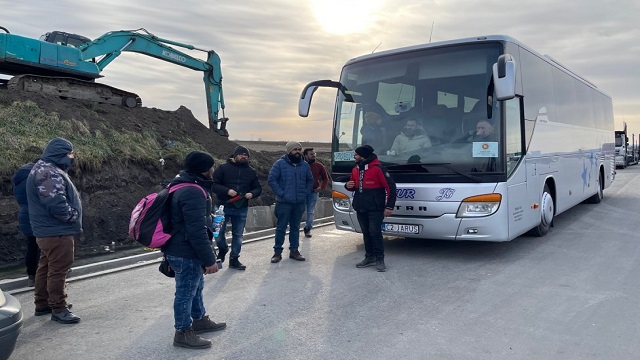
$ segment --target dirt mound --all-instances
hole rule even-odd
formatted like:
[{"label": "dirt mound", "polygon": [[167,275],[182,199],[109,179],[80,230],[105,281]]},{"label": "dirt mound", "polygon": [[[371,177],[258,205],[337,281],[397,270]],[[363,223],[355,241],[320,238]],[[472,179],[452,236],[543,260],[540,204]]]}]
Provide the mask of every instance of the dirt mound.
[{"label": "dirt mound", "polygon": [[[122,246],[133,242],[126,237],[130,211],[143,196],[158,189],[161,183],[174,177],[181,168],[182,159],[165,157],[164,166],[160,166],[159,157],[157,163],[145,163],[125,162],[115,159],[103,163],[98,172],[83,170],[70,174],[82,197],[84,212],[84,233],[77,243],[77,250],[80,255],[95,252],[114,242]],[[75,119],[84,121],[91,132],[100,128],[106,120],[112,128],[133,131],[151,130],[160,136],[161,144],[189,137],[218,159],[226,159],[238,144],[212,132],[195,118],[189,109],[182,107],[175,111],[165,111],[154,108],[136,108],[132,109],[110,105],[97,104],[79,100],[65,99],[28,92],[18,92],[0,89],[0,107],[5,107],[16,101],[30,100],[35,103],[46,113],[58,112],[60,119]],[[17,217],[18,207],[13,196],[9,176],[1,176],[0,181],[0,266],[18,263],[23,257],[23,238],[17,229]],[[266,182],[269,169],[274,161],[283,154],[284,146],[279,150],[275,148],[271,151],[259,151],[246,144],[252,151],[251,164],[258,172],[264,193],[252,202],[253,206],[272,204],[276,198]]]}]

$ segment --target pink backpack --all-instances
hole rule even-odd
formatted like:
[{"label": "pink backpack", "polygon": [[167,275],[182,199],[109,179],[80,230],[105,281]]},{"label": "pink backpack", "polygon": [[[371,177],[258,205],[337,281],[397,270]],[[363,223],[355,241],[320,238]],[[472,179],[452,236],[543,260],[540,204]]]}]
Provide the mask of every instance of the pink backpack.
[{"label": "pink backpack", "polygon": [[150,194],[141,199],[132,212],[129,224],[129,236],[144,246],[150,248],[159,248],[166,244],[173,234],[173,228],[171,224],[171,194],[177,190],[189,186],[195,186],[201,189],[206,200],[207,194],[203,188],[194,183],[180,183],[163,189],[159,192]]}]

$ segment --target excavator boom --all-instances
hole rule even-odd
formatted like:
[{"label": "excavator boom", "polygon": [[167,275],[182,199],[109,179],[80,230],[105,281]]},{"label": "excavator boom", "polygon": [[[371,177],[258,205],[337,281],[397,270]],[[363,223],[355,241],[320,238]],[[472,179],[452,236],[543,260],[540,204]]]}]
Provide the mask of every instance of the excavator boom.
[{"label": "excavator boom", "polygon": [[[7,82],[10,89],[20,89],[48,93],[60,96],[133,107],[142,105],[140,98],[135,94],[94,82],[104,68],[124,52],[134,52],[146,55],[203,73],[209,121],[209,127],[219,135],[228,136],[226,128],[227,117],[218,118],[218,111],[225,108],[222,89],[222,76],[219,56],[212,50],[203,50],[191,45],[157,37],[144,29],[115,31],[107,33],[92,41],[78,35],[59,32],[54,32],[43,35],[43,41],[10,34],[7,29],[0,27],[6,34],[0,33],[0,73],[16,75]],[[207,52],[207,61],[199,59],[176,49],[170,45],[192,50]],[[71,39],[78,44],[72,46]],[[66,43],[67,37],[70,41]]]}]

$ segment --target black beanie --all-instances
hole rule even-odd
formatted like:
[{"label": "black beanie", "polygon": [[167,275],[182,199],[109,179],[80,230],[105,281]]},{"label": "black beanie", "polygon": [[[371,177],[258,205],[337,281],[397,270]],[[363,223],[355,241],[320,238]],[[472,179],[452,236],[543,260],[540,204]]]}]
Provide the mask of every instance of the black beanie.
[{"label": "black beanie", "polygon": [[368,158],[373,154],[374,150],[370,145],[363,145],[357,148],[356,147],[355,153],[364,158]]},{"label": "black beanie", "polygon": [[208,153],[200,151],[193,151],[187,155],[184,162],[185,170],[192,173],[199,174],[203,173],[209,170],[214,164],[214,158]]},{"label": "black beanie", "polygon": [[234,157],[241,154],[245,154],[249,157],[250,157],[250,153],[249,149],[243,146],[237,146],[232,155]]}]

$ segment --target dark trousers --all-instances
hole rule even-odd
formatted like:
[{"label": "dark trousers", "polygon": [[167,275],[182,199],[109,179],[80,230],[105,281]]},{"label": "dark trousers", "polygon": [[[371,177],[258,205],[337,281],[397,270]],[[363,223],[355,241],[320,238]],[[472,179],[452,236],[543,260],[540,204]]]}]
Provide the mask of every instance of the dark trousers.
[{"label": "dark trousers", "polygon": [[74,260],[74,236],[55,236],[53,237],[38,237],[36,240],[41,252],[40,260],[35,279],[35,304],[36,308],[41,308],[49,306],[55,312],[59,312],[67,307],[66,299],[67,295],[65,289],[66,276]]},{"label": "dark trousers", "polygon": [[26,240],[26,244],[25,263],[28,276],[35,276],[38,266],[40,255],[40,250],[37,244],[35,236],[27,236]]},{"label": "dark trousers", "polygon": [[357,212],[357,218],[362,231],[365,249],[365,257],[375,256],[379,260],[384,259],[384,249],[382,233],[382,224],[384,217],[384,211],[368,211],[366,212]]}]

